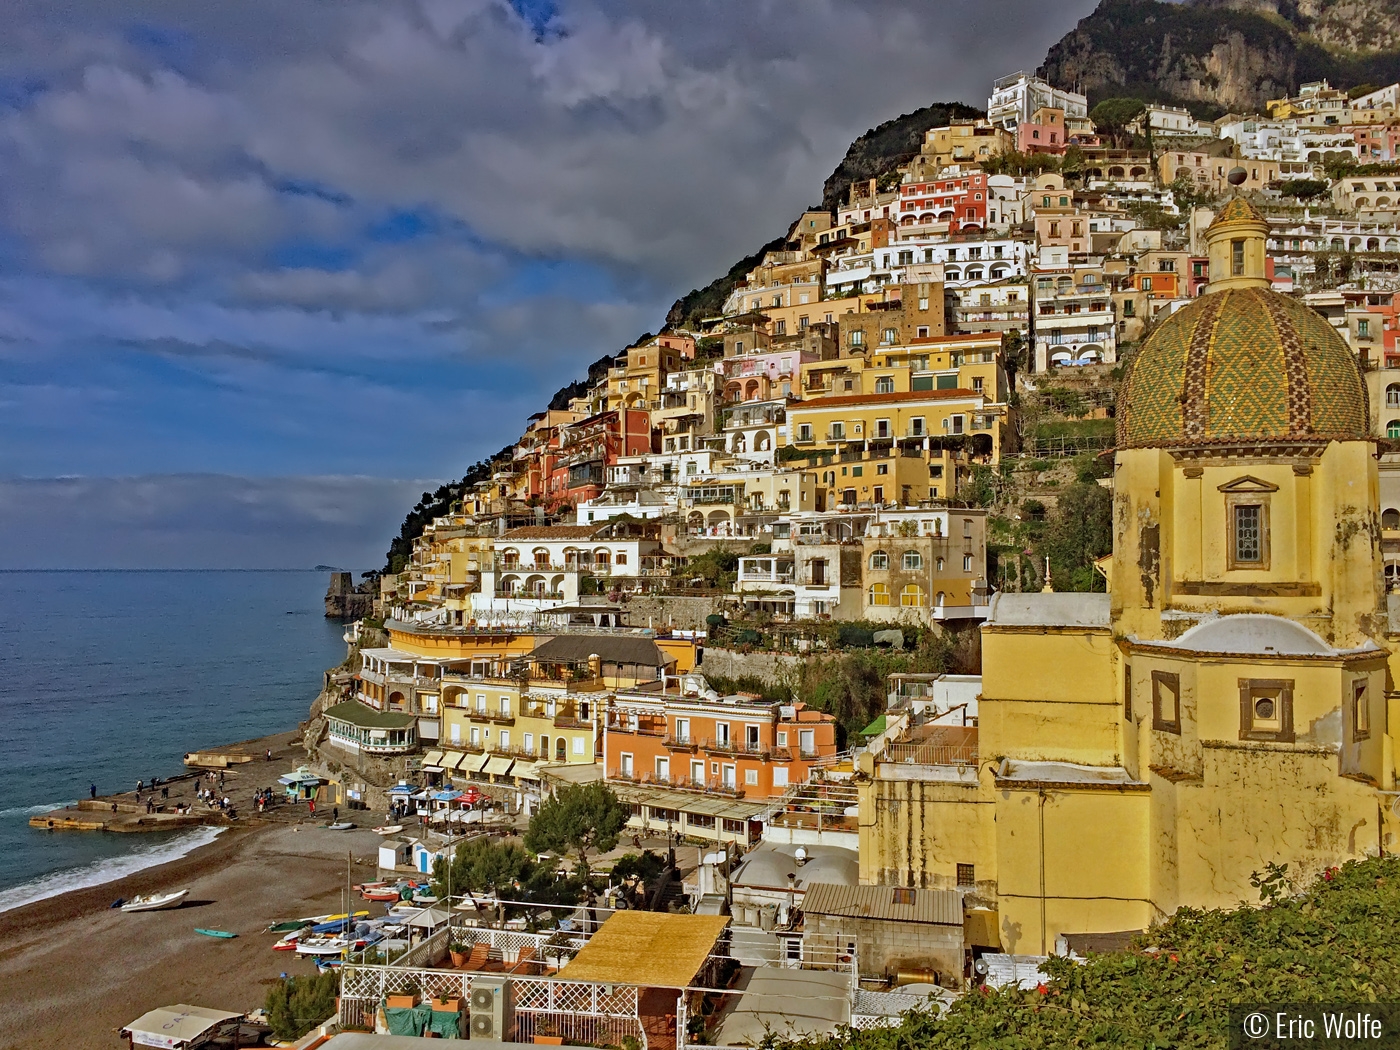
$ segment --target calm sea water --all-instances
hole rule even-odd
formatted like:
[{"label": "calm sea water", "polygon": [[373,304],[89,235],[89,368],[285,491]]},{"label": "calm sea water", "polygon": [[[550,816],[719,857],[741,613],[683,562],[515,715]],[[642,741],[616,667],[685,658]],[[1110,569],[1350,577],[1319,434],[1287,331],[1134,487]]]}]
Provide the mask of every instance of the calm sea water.
[{"label": "calm sea water", "polygon": [[327,574],[319,572],[0,572],[0,910],[75,887],[102,882],[182,854],[214,837],[209,829],[158,835],[125,835],[81,832],[51,833],[28,827],[30,815],[86,795],[91,782],[102,792],[133,789],[137,780],[178,773],[185,752],[296,727],[319,690],[323,670],[344,658],[343,626],[322,616]]}]

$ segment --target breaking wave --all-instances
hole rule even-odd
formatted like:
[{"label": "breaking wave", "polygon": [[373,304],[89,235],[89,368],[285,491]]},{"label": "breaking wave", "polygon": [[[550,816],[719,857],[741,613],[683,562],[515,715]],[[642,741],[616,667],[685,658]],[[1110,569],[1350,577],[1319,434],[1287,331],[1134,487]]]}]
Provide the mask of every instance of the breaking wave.
[{"label": "breaking wave", "polygon": [[[83,866],[57,871],[12,888],[0,891],[0,912],[77,890],[100,885],[179,858],[213,841],[225,829],[221,828],[199,827],[157,844],[146,845],[122,856],[102,859]],[[44,812],[47,807],[42,807],[29,812]]]}]

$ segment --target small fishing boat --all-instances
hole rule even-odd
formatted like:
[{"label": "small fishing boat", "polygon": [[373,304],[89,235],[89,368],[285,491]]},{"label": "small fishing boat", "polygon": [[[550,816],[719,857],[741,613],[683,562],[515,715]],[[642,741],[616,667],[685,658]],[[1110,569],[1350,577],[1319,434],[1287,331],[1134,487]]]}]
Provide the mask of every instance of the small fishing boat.
[{"label": "small fishing boat", "polygon": [[195,928],[194,932],[206,936],[224,939],[231,939],[237,937],[236,933],[227,931],[203,928]]},{"label": "small fishing boat", "polygon": [[291,920],[273,924],[267,927],[265,932],[288,933],[299,931],[305,927],[321,920],[316,918],[308,919]]},{"label": "small fishing boat", "polygon": [[190,890],[186,889],[162,894],[152,894],[135,896],[121,905],[121,911],[126,912],[134,912],[162,910],[179,907],[188,895]]},{"label": "small fishing boat", "polygon": [[397,884],[380,883],[368,883],[355,887],[363,899],[372,901],[381,902],[395,901],[400,899],[400,890]]},{"label": "small fishing boat", "polygon": [[339,955],[355,947],[358,942],[341,936],[312,936],[303,938],[295,944],[294,949],[298,955],[307,956],[322,956]]},{"label": "small fishing boat", "polygon": [[400,824],[387,825],[374,827],[373,831],[378,834],[386,836],[396,834],[400,832],[404,829],[404,825]]},{"label": "small fishing boat", "polygon": [[326,825],[326,829],[340,831],[354,829],[356,825],[350,822],[339,822]]},{"label": "small fishing boat", "polygon": [[311,936],[311,927],[303,926],[294,930],[289,931],[272,946],[273,950],[286,951],[294,950],[298,941],[303,937]]}]

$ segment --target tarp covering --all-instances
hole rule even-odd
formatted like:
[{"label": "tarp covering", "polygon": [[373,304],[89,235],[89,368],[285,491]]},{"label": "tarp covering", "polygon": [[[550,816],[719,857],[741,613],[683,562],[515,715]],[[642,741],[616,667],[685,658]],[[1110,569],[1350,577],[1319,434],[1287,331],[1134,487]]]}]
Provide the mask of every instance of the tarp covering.
[{"label": "tarp covering", "polygon": [[243,1012],[221,1010],[181,1004],[150,1011],[123,1028],[120,1034],[129,1036],[135,1045],[168,1048],[180,1048],[194,1045],[220,1023],[241,1018]]},{"label": "tarp covering", "polygon": [[457,1012],[433,1010],[429,1023],[429,1030],[441,1038],[450,1039],[456,1039],[460,1037],[459,1016]]},{"label": "tarp covering", "polygon": [[433,1014],[431,1005],[425,1003],[412,1008],[384,1006],[384,1012],[390,1035],[421,1037],[428,1026]]}]

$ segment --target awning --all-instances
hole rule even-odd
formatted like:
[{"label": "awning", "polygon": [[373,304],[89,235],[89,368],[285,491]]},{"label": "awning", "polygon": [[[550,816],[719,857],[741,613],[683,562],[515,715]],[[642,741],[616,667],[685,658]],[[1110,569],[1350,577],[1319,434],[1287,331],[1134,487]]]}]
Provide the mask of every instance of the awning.
[{"label": "awning", "polygon": [[389,789],[389,795],[410,796],[418,790],[418,786],[400,782]]},{"label": "awning", "polygon": [[456,769],[465,756],[461,753],[457,752],[446,752],[440,763],[442,772],[449,773]]},{"label": "awning", "polygon": [[[439,750],[431,750],[426,752],[423,758],[422,763],[423,768],[434,767],[442,767],[444,756],[443,752]],[[440,771],[440,769],[432,770],[433,771]]]},{"label": "awning", "polygon": [[240,1019],[243,1013],[180,1004],[150,1011],[123,1028],[120,1034],[130,1037],[134,1045],[167,1048],[178,1048],[190,1046],[222,1022]]},{"label": "awning", "polygon": [[507,773],[510,770],[513,760],[509,758],[493,755],[487,761],[484,768],[484,772],[493,775],[499,775]]},{"label": "awning", "polygon": [[471,773],[480,771],[483,765],[487,763],[489,756],[485,754],[467,754],[457,768],[459,771],[465,773]]},{"label": "awning", "polygon": [[512,775],[519,779],[529,780],[539,782],[541,778],[536,765],[532,763],[517,761],[512,770]]}]

